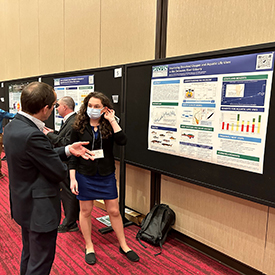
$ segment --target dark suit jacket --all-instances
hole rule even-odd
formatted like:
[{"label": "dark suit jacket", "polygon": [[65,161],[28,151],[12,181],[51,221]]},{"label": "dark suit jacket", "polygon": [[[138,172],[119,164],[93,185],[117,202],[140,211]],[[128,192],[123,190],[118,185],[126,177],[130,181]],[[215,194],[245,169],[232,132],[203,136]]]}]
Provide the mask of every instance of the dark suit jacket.
[{"label": "dark suit jacket", "polygon": [[22,226],[36,232],[48,232],[57,228],[59,224],[61,211],[60,206],[60,201],[59,182],[66,178],[67,174],[67,170],[66,165],[61,161],[67,159],[64,147],[53,149],[49,140],[37,127],[32,121],[22,115],[17,114],[13,120],[5,127],[4,143],[8,166],[9,171],[11,214],[17,223]]},{"label": "dark suit jacket", "polygon": [[76,115],[76,113],[75,113],[71,115],[62,126],[59,131],[55,131],[52,133],[48,133],[47,136],[50,140],[52,144],[54,144],[55,147],[65,146],[69,144],[70,144],[70,138],[72,130],[72,126],[74,122]]}]

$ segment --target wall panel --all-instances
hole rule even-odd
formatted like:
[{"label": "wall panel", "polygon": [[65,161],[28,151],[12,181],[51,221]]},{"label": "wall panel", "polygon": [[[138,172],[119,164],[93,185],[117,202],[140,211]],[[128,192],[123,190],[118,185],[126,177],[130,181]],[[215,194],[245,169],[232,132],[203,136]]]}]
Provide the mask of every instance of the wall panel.
[{"label": "wall panel", "polygon": [[275,273],[275,209],[273,208],[269,208],[269,216],[267,232],[267,238],[265,254],[264,261],[264,267],[263,272],[270,275],[274,275]]},{"label": "wall panel", "polygon": [[20,19],[19,4],[19,0],[10,0],[8,1],[4,1],[4,14],[3,19],[6,37],[6,41],[5,52],[0,54],[3,58],[5,55],[6,69],[5,79],[13,79],[21,77],[21,52],[20,29]]},{"label": "wall panel", "polygon": [[150,59],[154,59],[155,43],[156,10],[156,0],[147,1],[141,0],[122,0],[118,1],[106,0],[101,0],[101,66],[106,66],[141,61]]},{"label": "wall panel", "polygon": [[38,15],[38,0],[27,0],[23,1],[20,1],[20,43],[21,53],[20,51],[21,59],[20,63],[21,67],[21,77],[25,77],[37,75],[39,71],[39,42]]},{"label": "wall panel", "polygon": [[263,264],[265,245],[265,240],[267,221],[267,213],[268,207],[205,188],[174,179],[169,177],[163,176],[161,190],[161,202],[169,205],[176,213],[176,222],[174,228],[180,232],[213,248],[252,267],[259,270],[263,270]]},{"label": "wall panel", "polygon": [[62,72],[65,70],[64,63],[64,11],[63,0],[39,0],[39,40],[39,63],[40,69],[38,74],[40,75],[58,72]]},{"label": "wall panel", "polygon": [[100,60],[100,0],[84,0],[80,1],[70,0],[66,0],[65,2],[65,28],[64,32],[65,38],[65,70],[67,71],[91,68],[100,66],[99,60]]},{"label": "wall panel", "polygon": [[259,0],[228,0],[226,1],[212,0],[207,1],[207,5],[204,0],[175,0],[169,1],[168,12],[167,52],[167,57],[181,55],[191,53],[195,53],[242,46],[270,42],[275,40],[275,32],[272,30],[275,23],[274,11],[275,7],[275,2],[272,0],[267,0],[263,1]]},{"label": "wall panel", "polygon": [[127,206],[143,214],[147,214],[150,210],[150,171],[146,170],[130,165],[126,165],[126,197],[125,202],[126,206]]}]

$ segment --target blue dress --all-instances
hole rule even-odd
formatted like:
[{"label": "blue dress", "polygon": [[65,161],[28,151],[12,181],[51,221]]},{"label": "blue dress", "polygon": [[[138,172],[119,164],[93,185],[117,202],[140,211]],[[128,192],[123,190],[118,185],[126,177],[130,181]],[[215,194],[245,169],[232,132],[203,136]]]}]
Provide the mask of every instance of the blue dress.
[{"label": "blue dress", "polygon": [[[76,196],[78,200],[86,201],[87,200],[93,200],[100,199],[107,200],[116,199],[118,196],[116,182],[115,174],[114,172],[109,175],[105,176],[101,176],[98,172],[93,176],[83,175],[77,172],[76,173],[76,179],[78,183],[78,187],[79,195]],[[94,127],[92,127],[94,134],[96,140],[98,136],[98,131],[94,133]]]},{"label": "blue dress", "polygon": [[118,198],[117,185],[115,175],[115,162],[113,152],[113,144],[115,143],[118,145],[123,146],[126,144],[127,138],[125,134],[122,130],[111,135],[104,139],[102,139],[100,130],[95,132],[93,127],[88,124],[85,128],[83,133],[72,128],[71,143],[81,141],[89,141],[90,143],[85,147],[90,150],[94,150],[103,149],[104,156],[105,157],[93,160],[86,160],[80,157],[70,156],[69,169],[76,171],[76,179],[78,183],[78,188],[79,194],[77,195],[77,199],[82,200],[95,200],[97,199],[110,200]]},{"label": "blue dress", "polygon": [[76,179],[78,183],[78,187],[79,195],[76,196],[78,200],[84,201],[89,200],[94,200],[98,199],[107,200],[115,199],[118,197],[115,173],[106,176],[102,176],[97,173],[96,175],[92,176],[83,175],[77,172],[76,173]]}]

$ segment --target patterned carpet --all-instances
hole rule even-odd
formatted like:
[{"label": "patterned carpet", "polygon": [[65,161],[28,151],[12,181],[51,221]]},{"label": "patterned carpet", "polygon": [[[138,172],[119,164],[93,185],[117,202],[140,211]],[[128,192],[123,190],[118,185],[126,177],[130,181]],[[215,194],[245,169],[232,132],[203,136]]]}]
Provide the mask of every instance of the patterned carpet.
[{"label": "patterned carpet", "polygon": [[[83,238],[81,232],[62,233],[58,233],[56,257],[51,271],[51,275],[56,275],[60,274],[65,275],[75,274],[79,275],[90,274],[121,274],[125,275],[132,274],[154,274],[158,275],[173,274],[210,275],[237,275],[238,273],[193,249],[179,241],[168,236],[163,248],[162,254],[156,257],[154,255],[160,248],[148,245],[146,250],[138,242],[135,237],[139,229],[137,225],[132,225],[125,228],[125,233],[128,245],[140,255],[140,261],[136,263],[129,262],[125,256],[119,253],[119,245],[114,232],[102,234],[97,230],[105,226],[95,219],[106,215],[105,211],[96,207],[93,212],[92,223],[93,225],[92,236],[95,247],[97,262],[94,266],[87,265],[84,260],[84,251],[85,247]],[[21,249],[22,248],[20,227],[10,218],[9,204],[8,179],[8,175],[0,180],[0,275],[10,275],[19,274],[19,268]],[[8,174],[6,161],[3,161],[2,171],[7,175]]]}]

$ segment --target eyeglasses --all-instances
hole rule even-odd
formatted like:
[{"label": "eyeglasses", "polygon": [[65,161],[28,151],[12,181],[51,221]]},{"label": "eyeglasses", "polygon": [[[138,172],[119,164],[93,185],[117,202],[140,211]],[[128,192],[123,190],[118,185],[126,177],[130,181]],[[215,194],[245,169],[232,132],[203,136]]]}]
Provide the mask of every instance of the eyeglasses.
[{"label": "eyeglasses", "polygon": [[55,104],[55,108],[57,108],[61,105],[58,103],[57,103]]}]

